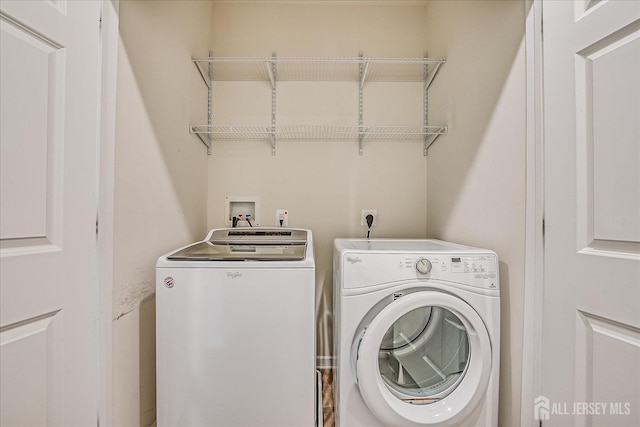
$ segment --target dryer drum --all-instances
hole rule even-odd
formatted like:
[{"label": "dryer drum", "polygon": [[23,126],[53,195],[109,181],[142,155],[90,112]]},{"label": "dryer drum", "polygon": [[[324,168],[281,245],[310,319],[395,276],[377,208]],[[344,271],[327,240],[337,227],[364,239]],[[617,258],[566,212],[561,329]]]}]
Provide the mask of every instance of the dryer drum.
[{"label": "dryer drum", "polygon": [[[469,360],[470,350],[466,328],[454,313],[442,307],[424,306],[415,309],[405,314],[392,324],[384,336],[378,356],[378,362],[381,376],[387,388],[399,399],[407,403],[423,405],[436,402],[450,394],[458,385],[464,376]],[[390,348],[389,339],[395,345]]]}]

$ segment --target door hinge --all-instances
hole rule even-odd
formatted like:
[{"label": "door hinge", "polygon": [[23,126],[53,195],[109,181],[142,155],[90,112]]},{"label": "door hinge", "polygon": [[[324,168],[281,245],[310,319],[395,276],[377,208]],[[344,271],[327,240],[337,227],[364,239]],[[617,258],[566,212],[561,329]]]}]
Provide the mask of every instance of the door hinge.
[{"label": "door hinge", "polygon": [[541,229],[542,235],[544,238],[545,234],[546,228],[545,218],[542,219],[542,224]]},{"label": "door hinge", "polygon": [[100,219],[96,218],[95,226],[95,230],[96,236],[98,236],[99,228],[99,220]]}]

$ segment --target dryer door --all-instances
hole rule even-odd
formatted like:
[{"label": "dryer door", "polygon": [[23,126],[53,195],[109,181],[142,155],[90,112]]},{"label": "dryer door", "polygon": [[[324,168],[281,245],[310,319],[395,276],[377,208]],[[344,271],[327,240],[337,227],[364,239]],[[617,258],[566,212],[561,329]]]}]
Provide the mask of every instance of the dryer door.
[{"label": "dryer door", "polygon": [[477,407],[487,389],[491,368],[491,345],[488,333],[482,320],[475,310],[464,301],[446,293],[430,290],[411,293],[400,298],[383,308],[370,322],[355,347],[357,352],[355,366],[360,392],[370,411],[388,426],[442,426],[456,424],[463,420]]}]

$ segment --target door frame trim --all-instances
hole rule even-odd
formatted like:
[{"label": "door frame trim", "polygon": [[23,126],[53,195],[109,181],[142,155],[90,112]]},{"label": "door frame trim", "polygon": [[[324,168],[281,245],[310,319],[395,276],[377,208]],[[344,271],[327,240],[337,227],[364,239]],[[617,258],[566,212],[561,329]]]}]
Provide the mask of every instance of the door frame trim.
[{"label": "door frame trim", "polygon": [[527,0],[526,6],[525,44],[526,50],[526,95],[527,99],[526,128],[526,202],[525,225],[525,274],[522,379],[520,420],[522,426],[537,427],[539,422],[534,419],[534,399],[541,394],[541,358],[544,275],[544,239],[543,232],[544,210],[544,145],[543,62],[543,18],[542,14],[543,0]]},{"label": "door frame trim", "polygon": [[119,28],[119,0],[102,1],[101,26],[101,56],[99,132],[98,185],[98,233],[97,237],[98,253],[98,329],[99,333],[97,355],[98,362],[97,419],[98,426],[108,426],[113,424],[112,411],[113,370],[112,365],[112,328],[114,241],[114,211],[115,143],[117,63]]}]

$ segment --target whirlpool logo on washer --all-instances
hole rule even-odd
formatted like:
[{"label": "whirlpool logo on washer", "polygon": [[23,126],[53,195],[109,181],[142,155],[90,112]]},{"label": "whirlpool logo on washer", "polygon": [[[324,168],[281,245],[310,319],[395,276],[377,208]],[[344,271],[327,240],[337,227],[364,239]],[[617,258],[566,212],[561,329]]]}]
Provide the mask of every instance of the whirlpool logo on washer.
[{"label": "whirlpool logo on washer", "polygon": [[362,258],[358,257],[347,256],[346,259],[349,263],[353,264],[358,263],[363,261]]},{"label": "whirlpool logo on washer", "polygon": [[232,278],[230,279],[240,278],[242,277],[242,273],[240,272],[228,272],[226,273],[227,277]]}]

